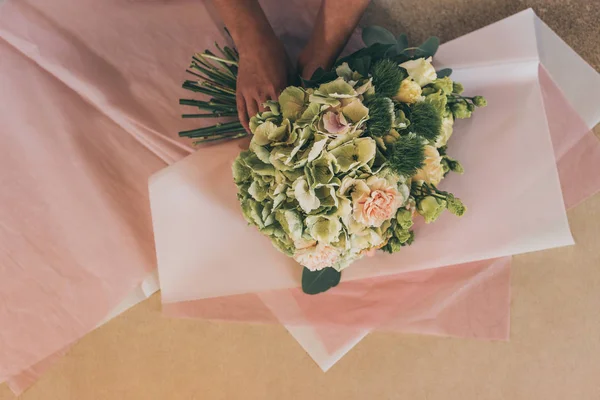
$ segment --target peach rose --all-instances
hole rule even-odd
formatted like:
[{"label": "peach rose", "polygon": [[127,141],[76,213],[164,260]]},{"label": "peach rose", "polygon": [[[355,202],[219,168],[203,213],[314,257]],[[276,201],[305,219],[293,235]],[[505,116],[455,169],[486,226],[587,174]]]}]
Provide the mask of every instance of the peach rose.
[{"label": "peach rose", "polygon": [[417,181],[422,181],[430,184],[437,185],[442,180],[444,173],[443,168],[441,164],[442,158],[437,150],[434,146],[426,145],[425,148],[425,157],[424,166],[419,170],[417,172],[413,179]]},{"label": "peach rose", "polygon": [[373,176],[366,181],[359,181],[352,194],[353,200],[353,216],[356,221],[366,226],[379,227],[385,221],[393,217],[398,209],[404,201],[402,194],[398,190],[396,185],[391,185],[386,179]]},{"label": "peach rose", "polygon": [[319,243],[313,246],[300,249],[297,249],[293,257],[298,263],[312,271],[317,271],[327,267],[331,267],[339,261],[340,257],[339,251],[333,247],[322,243]]}]

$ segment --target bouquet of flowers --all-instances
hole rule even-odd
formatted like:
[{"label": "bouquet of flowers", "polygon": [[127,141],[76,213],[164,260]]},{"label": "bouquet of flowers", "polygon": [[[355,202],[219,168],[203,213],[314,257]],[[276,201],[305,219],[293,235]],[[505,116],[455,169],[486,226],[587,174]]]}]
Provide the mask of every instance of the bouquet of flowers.
[{"label": "bouquet of flowers", "polygon": [[[463,85],[450,79],[451,69],[436,72],[431,62],[439,44],[438,38],[431,38],[418,47],[408,47],[405,34],[397,38],[383,28],[371,27],[364,30],[363,39],[367,47],[337,61],[330,71],[319,70],[301,86],[288,86],[277,99],[265,102],[265,111],[251,117],[250,126],[253,135],[248,150],[242,151],[233,164],[233,178],[238,190],[238,197],[245,220],[271,239],[274,246],[304,267],[302,281],[303,292],[314,294],[328,290],[340,281],[341,271],[354,261],[379,249],[389,253],[396,252],[414,240],[413,222],[417,214],[430,224],[446,209],[460,217],[467,209],[458,197],[437,187],[449,172],[463,173],[462,165],[447,153],[455,119],[470,117],[475,108],[487,105],[484,97],[462,97]],[[184,88],[210,96],[210,101],[181,100],[181,104],[194,106],[210,112],[183,116],[204,118],[235,117],[235,85],[238,55],[234,49],[217,47],[222,55],[218,56],[209,51],[195,55],[189,71],[198,79],[184,82]],[[196,138],[198,143],[243,137],[246,133],[238,120],[179,133],[183,136]]]}]

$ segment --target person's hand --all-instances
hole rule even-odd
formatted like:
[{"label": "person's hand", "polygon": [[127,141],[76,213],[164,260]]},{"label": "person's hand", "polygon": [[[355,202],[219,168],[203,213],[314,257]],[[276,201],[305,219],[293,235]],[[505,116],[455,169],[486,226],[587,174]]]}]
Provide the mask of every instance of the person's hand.
[{"label": "person's hand", "polygon": [[311,37],[299,57],[298,62],[298,69],[303,79],[310,79],[313,73],[320,67],[326,70],[330,69],[355,28],[362,14],[369,4],[370,0],[331,0],[321,2],[320,8]]},{"label": "person's hand", "polygon": [[305,80],[309,80],[317,69],[320,68],[327,70],[331,67],[332,62],[331,57],[324,56],[321,52],[315,50],[313,46],[309,43],[303,50],[298,59],[297,67],[299,75]]},{"label": "person's hand", "polygon": [[237,109],[240,121],[249,133],[249,119],[258,112],[263,110],[262,104],[269,99],[276,101],[280,93],[288,84],[288,79],[290,75],[290,64],[282,43],[274,35],[271,37],[264,37],[259,46],[250,46],[238,49],[240,54],[236,93]]}]

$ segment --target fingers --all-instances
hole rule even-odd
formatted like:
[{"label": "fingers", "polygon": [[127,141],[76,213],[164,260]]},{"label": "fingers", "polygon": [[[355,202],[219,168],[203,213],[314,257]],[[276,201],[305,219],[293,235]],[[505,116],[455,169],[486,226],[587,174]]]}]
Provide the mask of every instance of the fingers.
[{"label": "fingers", "polygon": [[257,99],[249,97],[247,97],[246,100],[246,106],[248,114],[250,118],[254,116],[258,113],[259,109],[258,106],[260,103]]},{"label": "fingers", "polygon": [[274,87],[270,87],[272,88],[269,88],[264,92],[255,97],[254,101],[255,101],[258,107],[258,112],[262,112],[266,111],[266,107],[264,105],[265,102],[269,100],[276,101],[278,100],[278,92]]},{"label": "fingers", "polygon": [[269,98],[274,101],[277,101],[278,99],[279,94],[275,88],[271,88],[268,93]]},{"label": "fingers", "polygon": [[236,96],[237,111],[241,123],[248,132],[251,133],[249,127],[249,119],[258,113],[265,111],[264,102],[270,99],[277,101],[278,97],[277,89],[273,88],[269,88],[264,94],[260,93],[252,94],[238,92]]},{"label": "fingers", "polygon": [[240,122],[249,134],[250,132],[249,125],[249,121],[246,104],[244,97],[241,92],[237,92],[239,93],[236,93],[236,103],[238,115]]}]

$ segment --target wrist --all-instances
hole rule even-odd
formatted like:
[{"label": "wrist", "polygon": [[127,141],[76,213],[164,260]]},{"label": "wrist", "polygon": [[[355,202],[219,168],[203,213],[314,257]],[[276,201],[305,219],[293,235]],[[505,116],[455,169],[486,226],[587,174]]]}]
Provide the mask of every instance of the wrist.
[{"label": "wrist", "polygon": [[318,47],[309,42],[298,57],[297,67],[304,79],[310,78],[314,71],[320,67],[326,70],[330,69],[334,62],[336,54],[328,51],[326,46],[320,46]]},{"label": "wrist", "polygon": [[262,50],[270,50],[283,48],[281,43],[268,23],[265,25],[259,25],[252,28],[254,29],[246,29],[245,31],[233,38],[238,51],[242,57],[246,54],[251,53],[256,53]]}]

